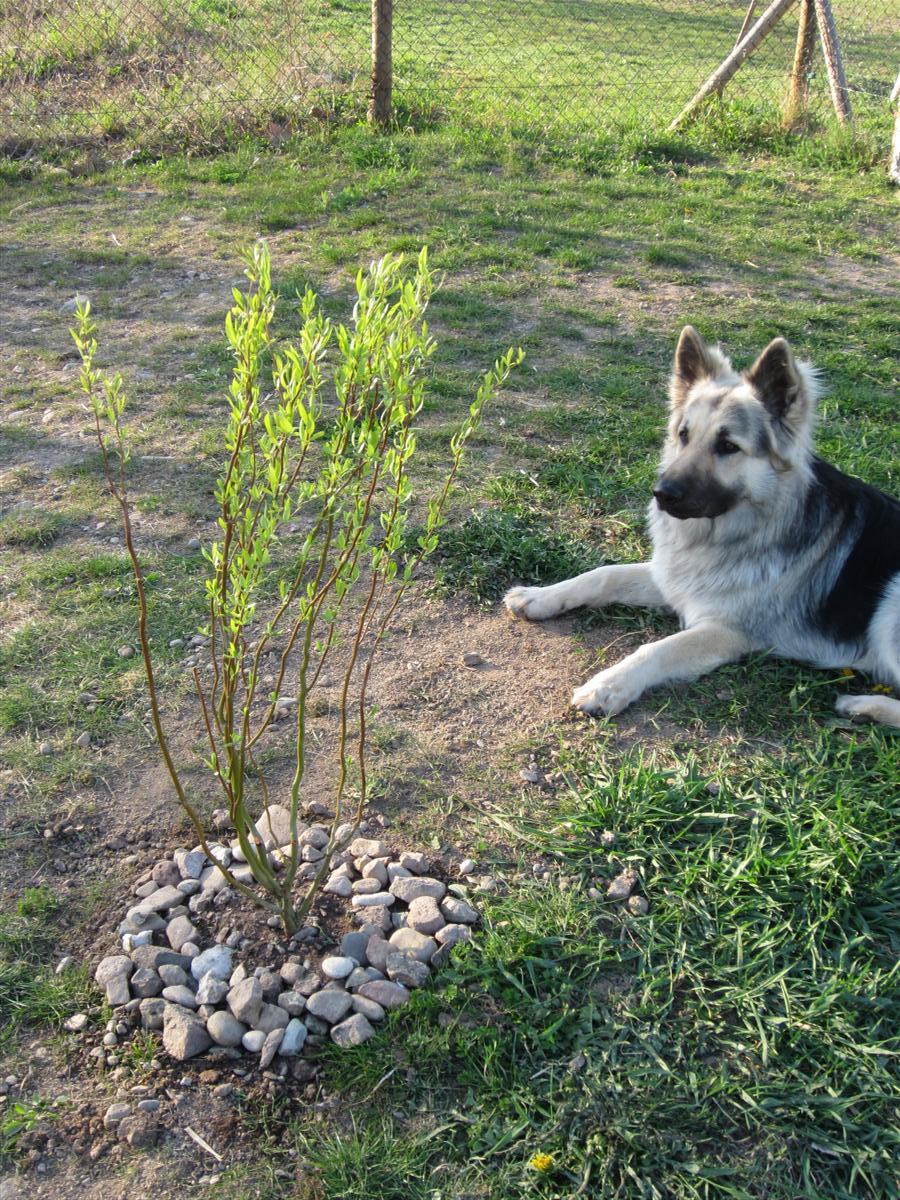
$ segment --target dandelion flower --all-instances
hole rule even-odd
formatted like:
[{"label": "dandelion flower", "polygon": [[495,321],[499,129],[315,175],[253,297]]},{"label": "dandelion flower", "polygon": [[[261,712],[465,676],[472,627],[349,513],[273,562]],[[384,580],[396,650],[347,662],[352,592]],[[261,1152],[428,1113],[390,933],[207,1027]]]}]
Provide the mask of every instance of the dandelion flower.
[{"label": "dandelion flower", "polygon": [[544,1173],[548,1172],[554,1166],[554,1161],[551,1155],[543,1152],[540,1152],[533,1155],[528,1165],[537,1172]]}]

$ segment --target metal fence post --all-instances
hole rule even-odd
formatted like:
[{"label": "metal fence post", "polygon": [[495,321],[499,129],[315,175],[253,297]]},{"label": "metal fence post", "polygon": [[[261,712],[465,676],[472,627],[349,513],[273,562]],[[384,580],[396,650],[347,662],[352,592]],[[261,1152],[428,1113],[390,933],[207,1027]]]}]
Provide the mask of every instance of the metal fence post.
[{"label": "metal fence post", "polygon": [[369,106],[369,121],[383,127],[389,124],[391,113],[392,91],[392,46],[393,0],[372,0],[372,88]]}]

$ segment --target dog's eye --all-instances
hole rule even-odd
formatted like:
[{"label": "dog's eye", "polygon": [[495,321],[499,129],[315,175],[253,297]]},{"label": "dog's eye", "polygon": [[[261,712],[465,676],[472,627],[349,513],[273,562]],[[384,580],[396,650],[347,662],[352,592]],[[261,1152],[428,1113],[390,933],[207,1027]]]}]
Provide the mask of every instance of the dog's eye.
[{"label": "dog's eye", "polygon": [[724,455],[732,455],[740,452],[740,447],[728,439],[721,439],[716,443],[715,450],[717,454]]},{"label": "dog's eye", "polygon": [[687,445],[689,439],[689,435],[688,430],[683,426],[678,433],[678,439],[682,445]]}]

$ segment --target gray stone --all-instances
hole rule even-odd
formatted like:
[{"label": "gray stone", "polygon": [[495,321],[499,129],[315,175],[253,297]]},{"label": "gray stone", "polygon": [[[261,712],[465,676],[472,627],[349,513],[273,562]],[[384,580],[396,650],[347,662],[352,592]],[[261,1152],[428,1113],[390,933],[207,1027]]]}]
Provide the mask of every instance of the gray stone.
[{"label": "gray stone", "polygon": [[267,1034],[275,1029],[284,1028],[288,1023],[290,1018],[286,1010],[276,1004],[263,1003],[258,1017],[253,1023],[253,1027],[262,1031]]},{"label": "gray stone", "polygon": [[134,895],[140,899],[144,899],[158,890],[159,886],[153,879],[137,886],[133,889]]},{"label": "gray stone", "polygon": [[290,810],[281,805],[273,804],[265,809],[255,824],[254,828],[266,849],[270,850],[282,846],[291,844],[291,817]]},{"label": "gray stone", "polygon": [[76,1013],[69,1017],[64,1023],[63,1028],[70,1032],[81,1032],[88,1024],[88,1016],[84,1013]]},{"label": "gray stone", "polygon": [[321,965],[322,972],[327,978],[337,980],[345,979],[359,965],[357,960],[348,956],[329,956],[322,960]]},{"label": "gray stone", "polygon": [[437,943],[434,938],[411,928],[404,928],[396,930],[390,937],[389,942],[392,952],[403,953],[415,958],[424,963],[428,962],[437,949]]},{"label": "gray stone", "polygon": [[427,964],[405,954],[399,953],[392,953],[387,957],[386,972],[389,979],[410,988],[421,987],[427,983],[430,977],[429,969]]},{"label": "gray stone", "polygon": [[263,990],[263,996],[266,1001],[274,1001],[282,989],[282,981],[279,973],[269,970],[257,971],[256,975]]},{"label": "gray stone", "polygon": [[364,964],[366,959],[366,948],[369,937],[361,931],[352,931],[343,936],[340,943],[341,954],[354,959],[360,964]]},{"label": "gray stone", "polygon": [[162,998],[148,998],[141,1000],[139,1009],[140,1013],[141,1024],[144,1029],[157,1031],[163,1029],[164,1015],[166,1003]]},{"label": "gray stone", "polygon": [[140,998],[157,997],[163,989],[163,981],[157,973],[148,968],[140,968],[131,975],[130,986],[135,996]]},{"label": "gray stone", "polygon": [[348,993],[342,990],[326,989],[313,994],[307,1001],[307,1011],[313,1015],[328,1021],[332,1024],[339,1022],[351,1008],[352,998]]},{"label": "gray stone", "polygon": [[131,1105],[127,1102],[122,1101],[111,1104],[104,1113],[103,1120],[104,1127],[108,1129],[116,1128],[123,1119],[131,1114]]},{"label": "gray stone", "polygon": [[397,862],[387,864],[387,874],[389,883],[392,883],[395,879],[402,878],[410,878],[412,873]]},{"label": "gray stone", "polygon": [[435,937],[436,941],[442,946],[451,947],[461,941],[470,941],[472,937],[472,933],[471,929],[468,925],[456,924],[448,924],[436,932]]},{"label": "gray stone", "polygon": [[352,885],[351,880],[347,877],[332,872],[322,890],[328,894],[332,894],[342,898],[346,898],[350,896],[352,892]]},{"label": "gray stone", "polygon": [[383,1007],[375,1001],[360,995],[356,995],[353,999],[353,1007],[354,1011],[362,1014],[370,1021],[383,1020],[386,1014]]},{"label": "gray stone", "polygon": [[393,928],[390,908],[378,905],[365,907],[355,913],[356,920],[362,925],[371,926],[383,932],[388,932]]},{"label": "gray stone", "polygon": [[294,1056],[302,1049],[307,1037],[307,1028],[298,1018],[293,1018],[284,1030],[282,1039],[279,1048],[279,1053],[284,1057]]},{"label": "gray stone", "polygon": [[250,1026],[255,1026],[263,1004],[263,992],[258,980],[252,977],[244,980],[228,992],[227,999],[228,1006],[232,1013],[237,1019]]},{"label": "gray stone", "polygon": [[358,993],[368,999],[373,1000],[387,1010],[391,1010],[400,1007],[409,1001],[410,993],[404,985],[386,980],[381,981],[373,981],[362,986]]},{"label": "gray stone", "polygon": [[109,1005],[114,1008],[127,1004],[130,1000],[131,996],[128,978],[124,974],[109,980],[105,987],[106,998]]},{"label": "gray stone", "polygon": [[232,1014],[224,1010],[217,1010],[208,1017],[206,1025],[209,1035],[217,1045],[228,1047],[235,1047],[241,1044],[242,1039],[247,1030],[246,1026],[235,1018]]},{"label": "gray stone", "polygon": [[339,1046],[343,1048],[360,1045],[374,1035],[375,1031],[365,1016],[358,1012],[331,1029],[331,1039]]},{"label": "gray stone", "polygon": [[198,935],[197,930],[187,916],[181,915],[173,918],[168,924],[166,930],[166,936],[170,944],[176,951],[180,951],[184,943],[195,941]]},{"label": "gray stone", "polygon": [[279,995],[276,1002],[278,1006],[282,1008],[291,1016],[298,1016],[304,1011],[306,1004],[305,998],[299,993],[295,991],[285,991]]},{"label": "gray stone", "polygon": [[190,970],[190,959],[179,953],[164,947],[150,944],[146,944],[135,947],[131,952],[131,959],[136,967],[146,967],[158,972],[160,967],[166,965],[180,966],[185,972]]},{"label": "gray stone", "polygon": [[606,890],[607,899],[614,900],[625,900],[630,896],[638,881],[637,872],[631,869],[627,869],[622,872],[609,883]]},{"label": "gray stone", "polygon": [[441,881],[425,876],[394,879],[389,889],[393,895],[405,903],[409,904],[421,897],[429,897],[439,900],[446,894],[446,887]]},{"label": "gray stone", "polygon": [[389,857],[389,850],[381,840],[359,837],[350,842],[349,851],[355,859],[365,857],[375,859]]},{"label": "gray stone", "polygon": [[164,1018],[163,1045],[169,1054],[178,1061],[184,1061],[205,1051],[211,1044],[211,1039],[201,1018],[180,1005],[170,1004],[165,1007]]},{"label": "gray stone", "polygon": [[259,1053],[264,1045],[267,1036],[263,1031],[253,1029],[247,1032],[242,1039],[242,1046],[251,1053]]},{"label": "gray stone", "polygon": [[364,868],[362,874],[364,879],[377,882],[380,886],[385,888],[388,886],[389,880],[387,869],[387,861],[383,859],[372,859]]},{"label": "gray stone", "polygon": [[351,901],[351,906],[357,909],[361,908],[378,906],[389,907],[393,905],[396,897],[389,892],[383,891],[376,891],[375,893],[369,894],[354,894]]},{"label": "gray stone", "polygon": [[165,986],[175,986],[187,984],[190,977],[188,973],[184,968],[171,964],[162,964],[159,968],[157,973]]},{"label": "gray stone", "polygon": [[146,1149],[155,1145],[158,1139],[160,1130],[156,1121],[146,1111],[135,1115],[127,1117],[119,1123],[117,1132],[119,1139],[136,1149]]},{"label": "gray stone", "polygon": [[645,915],[649,910],[649,904],[645,897],[638,895],[632,895],[628,898],[627,905],[628,910],[634,915]]},{"label": "gray stone", "polygon": [[370,895],[382,893],[386,884],[373,877],[364,877],[352,883],[351,888],[353,895]]},{"label": "gray stone", "polygon": [[431,864],[424,854],[419,853],[407,852],[400,856],[400,865],[417,876],[426,876],[431,868]]},{"label": "gray stone", "polygon": [[477,867],[476,861],[470,858],[465,858],[459,865],[458,871],[460,876],[467,876],[473,874]]},{"label": "gray stone", "polygon": [[202,850],[191,850],[177,849],[174,854],[174,862],[178,869],[183,880],[198,880],[207,860],[205,854]]},{"label": "gray stone", "polygon": [[208,973],[212,973],[216,978],[228,980],[233,970],[232,959],[232,951],[228,946],[216,945],[203,952],[191,960],[190,970],[195,979],[199,980]]},{"label": "gray stone", "polygon": [[390,943],[381,936],[377,935],[370,939],[367,945],[366,955],[370,965],[380,971],[384,973],[388,955],[394,951]]},{"label": "gray stone", "polygon": [[284,1027],[279,1026],[268,1033],[266,1037],[260,1053],[259,1069],[264,1070],[269,1067],[279,1049],[281,1043],[284,1035]]},{"label": "gray stone", "polygon": [[478,919],[478,913],[473,907],[463,900],[448,896],[440,903],[440,908],[448,923],[474,924]]},{"label": "gray stone", "polygon": [[221,1003],[229,991],[229,985],[227,981],[218,978],[211,972],[207,972],[200,981],[196,995],[198,1004],[208,1004],[215,1005]]},{"label": "gray stone", "polygon": [[301,833],[298,840],[301,846],[309,846],[318,850],[324,850],[328,844],[329,838],[328,830],[323,825],[313,825]]},{"label": "gray stone", "polygon": [[188,878],[183,880],[177,885],[179,890],[186,896],[192,896],[201,890],[201,884],[199,879]]},{"label": "gray stone", "polygon": [[134,962],[129,956],[124,954],[104,957],[99,963],[93,977],[100,987],[105,987],[112,980],[119,978],[128,979],[134,970]]},{"label": "gray stone", "polygon": [[[184,903],[184,894],[176,885],[165,885],[159,887],[155,892],[142,900],[140,904],[129,910],[129,917],[136,913],[151,914],[158,914]],[[168,863],[172,868],[177,871],[173,863]]]},{"label": "gray stone", "polygon": [[406,912],[400,911],[401,912],[392,911],[391,916],[392,925],[395,930],[405,929],[408,925],[408,916]]},{"label": "gray stone", "polygon": [[181,873],[175,863],[169,860],[161,860],[155,864],[152,870],[152,879],[159,887],[170,886],[175,888],[181,879]]},{"label": "gray stone", "polygon": [[423,934],[433,934],[447,923],[439,908],[436,900],[430,896],[421,896],[411,902],[407,916],[407,923],[409,927]]},{"label": "gray stone", "polygon": [[179,1005],[191,1009],[195,1009],[198,1005],[196,994],[190,988],[185,985],[176,985],[164,987],[162,991],[162,997],[174,1005]]}]

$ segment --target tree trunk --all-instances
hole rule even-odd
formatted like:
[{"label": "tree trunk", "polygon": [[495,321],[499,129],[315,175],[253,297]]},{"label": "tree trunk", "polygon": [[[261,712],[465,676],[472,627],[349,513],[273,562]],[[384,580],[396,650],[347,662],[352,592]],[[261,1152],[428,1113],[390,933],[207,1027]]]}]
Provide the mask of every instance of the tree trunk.
[{"label": "tree trunk", "polygon": [[787,129],[792,129],[801,124],[807,110],[809,90],[809,79],[815,47],[816,27],[817,26],[814,0],[801,0],[798,30],[795,53],[784,117],[784,124]]},{"label": "tree trunk", "polygon": [[372,87],[368,113],[370,122],[383,127],[389,125],[391,115],[392,79],[392,40],[393,0],[372,0],[371,10],[372,18]]},{"label": "tree trunk", "polygon": [[847,124],[852,120],[852,116],[847,85],[838,37],[830,0],[815,0],[820,39],[828,73],[832,100],[840,124]]},{"label": "tree trunk", "polygon": [[781,17],[794,2],[794,0],[774,0],[771,4],[719,67],[705,82],[689,103],[669,127],[670,132],[675,131],[711,94],[719,94],[744,62],[759,46]]}]

